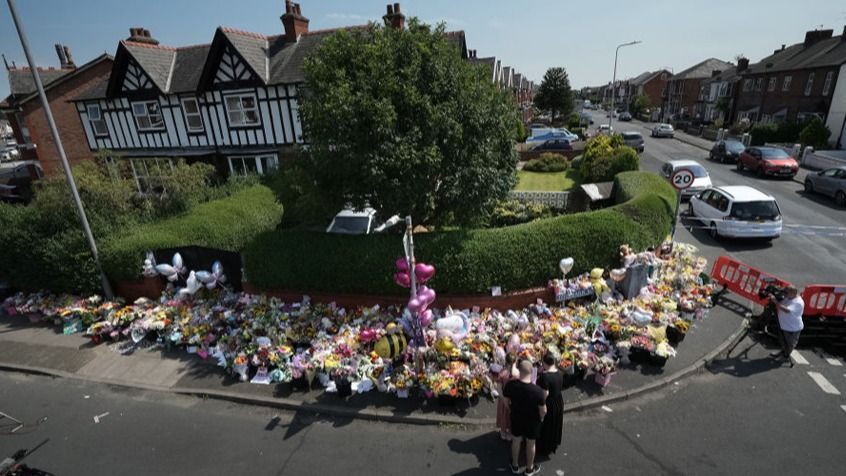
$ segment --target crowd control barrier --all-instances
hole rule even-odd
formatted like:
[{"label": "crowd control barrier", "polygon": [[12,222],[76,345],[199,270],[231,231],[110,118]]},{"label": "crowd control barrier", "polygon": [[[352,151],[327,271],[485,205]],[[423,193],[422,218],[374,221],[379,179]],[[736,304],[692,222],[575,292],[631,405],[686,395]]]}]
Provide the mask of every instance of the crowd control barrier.
[{"label": "crowd control barrier", "polygon": [[723,286],[722,292],[727,290],[746,298],[760,305],[765,305],[768,299],[759,297],[759,291],[770,284],[782,287],[790,285],[790,283],[775,276],[764,272],[727,256],[720,256],[715,262],[710,276],[714,282]]}]

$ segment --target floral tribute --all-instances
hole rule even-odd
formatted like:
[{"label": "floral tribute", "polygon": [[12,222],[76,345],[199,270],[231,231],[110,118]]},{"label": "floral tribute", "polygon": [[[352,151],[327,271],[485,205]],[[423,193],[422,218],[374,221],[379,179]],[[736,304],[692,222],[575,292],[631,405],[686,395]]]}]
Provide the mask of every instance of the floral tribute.
[{"label": "floral tribute", "polygon": [[[6,314],[49,322],[69,333],[82,332],[96,342],[117,342],[130,345],[153,340],[164,346],[181,347],[198,358],[213,361],[241,380],[257,383],[290,382],[309,386],[318,381],[329,393],[345,388],[358,393],[374,390],[406,398],[409,393],[467,399],[492,392],[492,369],[502,368],[507,352],[538,362],[546,352],[555,355],[566,375],[594,374],[598,383],[605,386],[620,364],[627,364],[636,351],[667,359],[676,353],[667,336],[687,333],[694,321],[705,317],[711,305],[711,286],[701,281],[706,262],[691,245],[675,244],[671,252],[648,258],[654,271],[636,297],[624,300],[617,292],[601,290],[601,295],[554,305],[540,303],[505,313],[487,309],[433,310],[434,318],[424,326],[425,346],[407,346],[402,323],[405,309],[398,307],[361,307],[349,310],[332,304],[311,303],[307,298],[298,303],[287,303],[271,297],[232,292],[224,288],[201,289],[189,297],[168,291],[157,301],[142,298],[133,303],[107,302],[96,296],[85,298],[40,293],[15,295],[2,302]],[[581,277],[578,286],[587,288],[590,278]]]}]

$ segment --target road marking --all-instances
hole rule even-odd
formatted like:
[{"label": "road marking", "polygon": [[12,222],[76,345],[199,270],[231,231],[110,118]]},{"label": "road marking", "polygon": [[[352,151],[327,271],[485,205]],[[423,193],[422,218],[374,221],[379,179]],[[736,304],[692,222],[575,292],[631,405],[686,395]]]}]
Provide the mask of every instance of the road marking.
[{"label": "road marking", "polygon": [[845,412],[846,412],[846,405],[841,405],[841,409]]},{"label": "road marking", "polygon": [[793,350],[790,356],[794,363],[802,365],[809,365],[809,363],[807,359],[800,353],[796,350]]},{"label": "road marking", "polygon": [[821,374],[817,372],[807,372],[808,374],[821,389],[826,393],[834,395],[840,395],[840,391],[836,388]]},{"label": "road marking", "polygon": [[829,358],[824,359],[831,365],[836,366],[843,366],[843,365],[838,359],[829,357]]}]

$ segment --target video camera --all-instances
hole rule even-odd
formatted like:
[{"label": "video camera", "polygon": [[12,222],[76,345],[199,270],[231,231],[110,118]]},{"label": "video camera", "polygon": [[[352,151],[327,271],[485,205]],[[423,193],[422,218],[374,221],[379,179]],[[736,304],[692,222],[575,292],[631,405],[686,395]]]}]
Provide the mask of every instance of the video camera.
[{"label": "video camera", "polygon": [[763,299],[771,295],[775,298],[775,301],[780,302],[786,298],[786,290],[784,287],[778,286],[774,284],[768,284],[760,289],[758,293],[759,297]]}]

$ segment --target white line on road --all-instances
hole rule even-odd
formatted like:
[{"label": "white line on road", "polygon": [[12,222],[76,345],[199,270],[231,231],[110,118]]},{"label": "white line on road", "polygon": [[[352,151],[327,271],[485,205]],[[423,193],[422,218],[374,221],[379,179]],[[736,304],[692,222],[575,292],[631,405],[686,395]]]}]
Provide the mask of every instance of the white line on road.
[{"label": "white line on road", "polygon": [[846,405],[841,405],[841,409],[845,412],[846,412]]},{"label": "white line on road", "polygon": [[817,372],[807,372],[808,374],[821,389],[826,393],[834,395],[840,395],[840,391],[836,388],[821,374]]},{"label": "white line on road", "polygon": [[838,359],[829,357],[829,358],[824,359],[831,365],[836,366],[843,366],[843,365]]},{"label": "white line on road", "polygon": [[800,353],[796,350],[793,350],[790,356],[794,363],[802,365],[809,365],[809,363],[807,359]]}]

